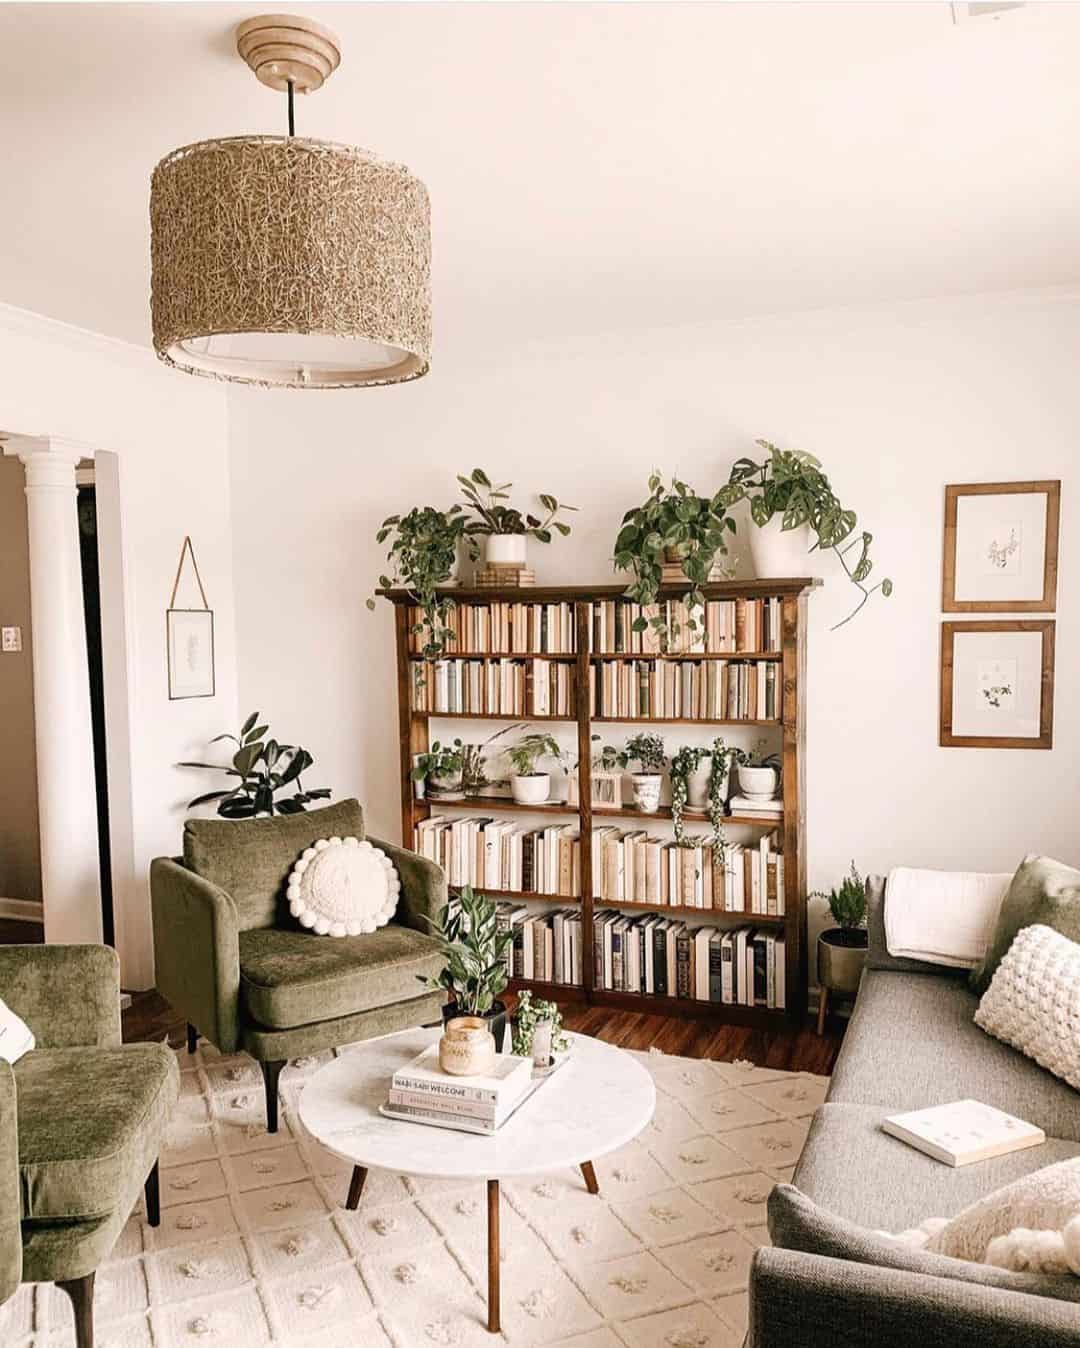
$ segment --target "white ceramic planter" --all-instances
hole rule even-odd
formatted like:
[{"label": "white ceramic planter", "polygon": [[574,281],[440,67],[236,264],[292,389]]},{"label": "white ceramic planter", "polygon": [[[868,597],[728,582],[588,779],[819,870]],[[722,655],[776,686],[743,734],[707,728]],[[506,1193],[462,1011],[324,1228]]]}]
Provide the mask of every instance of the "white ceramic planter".
[{"label": "white ceramic planter", "polygon": [[511,789],[513,798],[516,803],[525,805],[546,803],[550,799],[551,779],[550,774],[539,773],[526,776],[512,775],[511,780]]},{"label": "white ceramic planter", "polygon": [[754,573],[757,578],[784,578],[806,575],[810,568],[809,556],[810,532],[806,525],[785,532],[781,527],[781,516],[776,514],[766,527],[759,527],[749,522],[748,544]]},{"label": "white ceramic planter", "polygon": [[660,797],[663,778],[660,773],[634,773],[631,778],[632,783],[634,803],[639,810],[645,813],[654,813],[658,811],[660,806]]},{"label": "white ceramic planter", "polygon": [[708,802],[708,792],[711,769],[711,759],[705,759],[697,769],[690,773],[687,779],[687,804],[696,809],[704,809]]},{"label": "white ceramic planter", "polygon": [[486,560],[489,565],[508,565],[525,566],[527,557],[527,536],[523,534],[493,534],[488,536],[486,547]]},{"label": "white ceramic planter", "polygon": [[754,767],[740,764],[738,769],[740,790],[743,794],[754,799],[770,799],[775,797],[779,783],[779,771],[772,767]]}]

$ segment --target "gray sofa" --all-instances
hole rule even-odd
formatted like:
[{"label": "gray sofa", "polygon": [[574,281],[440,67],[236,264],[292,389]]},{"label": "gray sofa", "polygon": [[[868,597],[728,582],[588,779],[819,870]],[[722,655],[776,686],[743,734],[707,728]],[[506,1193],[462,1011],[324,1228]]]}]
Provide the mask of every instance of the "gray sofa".
[{"label": "gray sofa", "polygon": [[[988,1036],[972,1023],[978,999],[967,988],[966,974],[889,956],[885,943],[883,914],[884,880],[874,876],[868,883],[869,952],[859,995],[824,1105],[816,1112],[792,1185],[777,1186],[768,1200],[771,1246],[757,1251],[751,1269],[747,1348],[855,1348],[1080,1348],[1080,1278],[1011,1273],[899,1246],[879,1235],[916,1226],[928,1217],[950,1217],[976,1199],[1033,1170],[1080,1154],[1080,1095],[1030,1060]],[[1044,1128],[1047,1144],[963,1168],[949,1168],[881,1132],[879,1124],[887,1114],[968,1097],[996,1105]]]}]

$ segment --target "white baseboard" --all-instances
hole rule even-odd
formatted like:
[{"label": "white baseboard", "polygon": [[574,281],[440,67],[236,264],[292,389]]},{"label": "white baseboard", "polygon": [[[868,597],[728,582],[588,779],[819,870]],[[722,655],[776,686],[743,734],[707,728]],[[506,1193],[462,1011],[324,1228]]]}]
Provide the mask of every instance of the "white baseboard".
[{"label": "white baseboard", "polygon": [[32,923],[43,924],[43,905],[39,902],[8,898],[0,898],[0,918],[5,918]]}]

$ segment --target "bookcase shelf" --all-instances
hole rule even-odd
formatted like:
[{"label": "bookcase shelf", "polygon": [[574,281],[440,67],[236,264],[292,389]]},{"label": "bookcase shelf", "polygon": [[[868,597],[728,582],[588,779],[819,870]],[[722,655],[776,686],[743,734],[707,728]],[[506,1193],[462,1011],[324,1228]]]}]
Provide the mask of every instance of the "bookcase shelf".
[{"label": "bookcase shelf", "polygon": [[[592,847],[581,846],[581,896],[483,889],[495,899],[568,908],[580,914],[583,985],[513,978],[509,987],[562,1001],[577,1001],[653,1014],[765,1027],[803,1018],[807,994],[805,779],[807,600],[819,582],[809,577],[709,584],[703,587],[706,600],[779,599],[780,651],[634,653],[594,651],[590,604],[624,598],[623,587],[616,585],[492,589],[456,588],[446,596],[456,603],[477,605],[550,603],[570,606],[574,652],[447,651],[447,658],[488,662],[542,660],[571,666],[576,714],[566,716],[420,711],[412,708],[412,683],[419,656],[410,649],[411,593],[399,589],[380,592],[394,604],[397,654],[402,834],[406,847],[412,844],[414,825],[443,810],[482,814],[521,813],[576,820],[583,840],[591,837],[595,820],[633,819],[643,826],[671,818],[670,807],[649,815],[632,807],[591,802],[591,762],[594,726],[773,727],[783,766],[783,815],[776,818],[733,815],[724,820],[728,826],[777,831],[784,862],[785,910],[783,917],[728,912],[723,909],[593,899]],[[594,913],[601,909],[637,914],[653,913],[720,929],[749,926],[784,935],[784,1009],[706,1001],[693,998],[617,991],[594,986]],[[576,725],[579,805],[557,800],[529,806],[493,796],[453,801],[415,798],[411,776],[413,756],[430,748],[429,725],[434,720]],[[590,668],[632,660],[650,662],[767,662],[774,667],[778,716],[771,718],[726,718],[593,716],[588,692]],[[709,827],[702,815],[686,815],[687,828]],[[680,587],[661,587],[661,599],[682,597]]]}]

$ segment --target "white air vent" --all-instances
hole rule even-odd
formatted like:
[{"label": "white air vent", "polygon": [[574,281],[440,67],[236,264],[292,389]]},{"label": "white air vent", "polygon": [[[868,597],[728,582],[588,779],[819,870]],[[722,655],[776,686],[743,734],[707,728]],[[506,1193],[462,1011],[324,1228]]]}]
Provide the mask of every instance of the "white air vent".
[{"label": "white air vent", "polygon": [[960,23],[978,19],[989,21],[1000,20],[1006,13],[1026,7],[1025,0],[973,0],[969,3],[952,3],[951,7],[954,23]]}]

